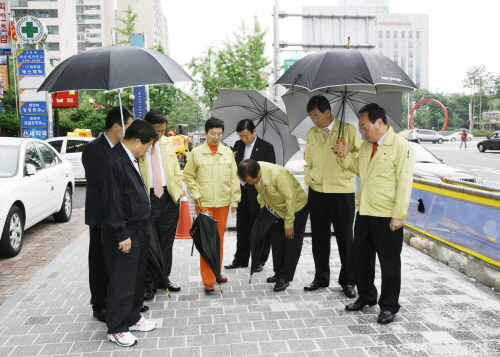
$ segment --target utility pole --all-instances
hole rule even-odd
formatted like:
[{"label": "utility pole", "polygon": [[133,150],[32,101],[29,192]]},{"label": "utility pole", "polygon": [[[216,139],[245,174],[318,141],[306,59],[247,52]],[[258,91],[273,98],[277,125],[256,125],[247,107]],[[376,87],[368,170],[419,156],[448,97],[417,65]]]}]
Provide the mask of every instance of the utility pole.
[{"label": "utility pole", "polygon": [[278,86],[275,84],[279,77],[279,57],[280,53],[279,40],[279,15],[278,0],[275,0],[274,13],[274,70],[274,101],[278,101],[279,96],[278,91]]}]

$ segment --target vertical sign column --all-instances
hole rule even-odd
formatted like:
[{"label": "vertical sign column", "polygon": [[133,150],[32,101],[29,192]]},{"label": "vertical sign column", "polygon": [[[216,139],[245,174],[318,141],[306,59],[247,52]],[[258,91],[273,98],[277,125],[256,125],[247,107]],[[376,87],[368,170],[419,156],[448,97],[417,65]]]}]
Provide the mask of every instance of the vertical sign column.
[{"label": "vertical sign column", "polygon": [[[133,87],[134,103],[134,116],[137,118],[144,119],[145,114],[149,111],[149,86],[139,86]],[[132,46],[144,48],[146,45],[146,39],[144,34],[131,34],[130,38]]]},{"label": "vertical sign column", "polygon": [[53,128],[51,108],[51,99],[46,91],[37,92],[37,90],[46,78],[48,74],[49,64],[49,56],[47,51],[41,50],[26,50],[18,51],[17,59],[18,65],[19,89],[19,95],[21,118],[21,136],[25,138],[32,138],[45,139],[53,137]]}]

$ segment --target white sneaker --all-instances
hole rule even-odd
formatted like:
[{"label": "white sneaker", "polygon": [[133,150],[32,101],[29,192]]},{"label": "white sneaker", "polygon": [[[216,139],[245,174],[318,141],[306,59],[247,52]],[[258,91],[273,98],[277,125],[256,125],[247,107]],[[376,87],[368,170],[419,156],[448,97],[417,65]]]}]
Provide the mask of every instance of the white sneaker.
[{"label": "white sneaker", "polygon": [[136,323],[132,326],[129,327],[129,331],[139,331],[146,332],[154,330],[156,327],[156,323],[151,321],[146,320],[141,314],[141,319]]},{"label": "white sneaker", "polygon": [[137,339],[132,333],[128,332],[122,332],[124,333],[108,334],[107,336],[108,340],[112,342],[116,342],[118,345],[123,347],[127,347],[135,345],[138,341]]}]

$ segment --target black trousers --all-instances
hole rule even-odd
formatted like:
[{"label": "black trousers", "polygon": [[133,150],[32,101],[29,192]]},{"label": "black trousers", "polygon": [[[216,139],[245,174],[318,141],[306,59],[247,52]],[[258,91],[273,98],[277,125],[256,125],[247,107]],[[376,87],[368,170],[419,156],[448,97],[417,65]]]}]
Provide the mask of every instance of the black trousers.
[{"label": "black trousers", "polygon": [[330,281],[330,269],[331,235],[331,224],[333,224],[340,258],[341,266],[338,282],[340,286],[355,285],[355,278],[354,271],[350,263],[350,258],[353,241],[353,226],[355,211],[355,193],[321,193],[309,188],[308,201],[310,209],[310,215],[312,234],[312,249],[315,266],[315,280],[319,281],[328,286]]},{"label": "black trousers", "polygon": [[284,227],[284,220],[280,218],[270,231],[273,261],[273,269],[278,278],[289,281],[293,280],[295,272],[301,253],[306,225],[309,212],[308,205],[307,203],[306,206],[299,211],[295,213],[294,230],[294,236],[292,239],[288,239],[285,234]]},{"label": "black trousers", "polygon": [[107,287],[109,279],[107,273],[101,237],[101,228],[95,228],[89,227],[89,234],[90,238],[89,243],[88,264],[89,268],[89,284],[91,295],[90,303],[91,303],[93,309],[97,310],[106,308]]},{"label": "black trousers", "polygon": [[[173,257],[173,247],[179,216],[179,203],[175,203],[166,190],[160,199],[154,193],[152,189],[150,194],[151,212],[151,221],[158,237],[163,257],[166,273],[166,277],[168,278],[171,272]],[[152,267],[148,263],[146,289],[154,289],[162,285],[160,282],[160,278]]]},{"label": "black trousers", "polygon": [[132,241],[132,247],[129,253],[122,253],[118,248],[118,241],[107,228],[105,223],[103,223],[102,230],[102,242],[109,280],[107,295],[106,322],[108,329],[108,334],[120,333],[129,331],[129,327],[136,323],[141,317],[140,313],[144,300],[144,291],[149,245],[149,237],[146,230],[142,231],[136,230],[130,230],[130,237]]},{"label": "black trousers", "polygon": [[403,227],[393,232],[390,228],[390,224],[391,218],[384,217],[364,216],[357,214],[355,226],[353,252],[356,257],[356,276],[359,298],[360,300],[370,304],[377,304],[377,290],[374,284],[375,274],[375,260],[377,254],[380,264],[382,281],[381,284],[381,293],[378,301],[381,311],[390,311],[396,314],[399,310],[400,306],[398,302],[400,293],[401,283],[401,260],[400,256],[403,242]]},{"label": "black trousers", "polygon": [[[261,208],[257,200],[258,193],[253,185],[240,186],[241,192],[241,199],[237,209],[237,246],[233,261],[233,264],[242,265],[248,265],[249,263],[251,242],[251,232]],[[264,265],[268,259],[270,251],[270,244],[267,244],[263,251],[259,264]]]}]

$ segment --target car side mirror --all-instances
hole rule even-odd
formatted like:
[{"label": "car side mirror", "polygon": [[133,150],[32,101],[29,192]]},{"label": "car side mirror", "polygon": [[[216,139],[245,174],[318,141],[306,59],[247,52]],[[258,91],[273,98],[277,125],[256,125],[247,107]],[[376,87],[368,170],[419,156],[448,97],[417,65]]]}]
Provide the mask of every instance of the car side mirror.
[{"label": "car side mirror", "polygon": [[438,158],[440,157],[436,158],[441,162],[443,162],[443,158]]},{"label": "car side mirror", "polygon": [[34,175],[36,173],[36,169],[34,165],[30,164],[26,164],[26,174],[29,176]]}]

